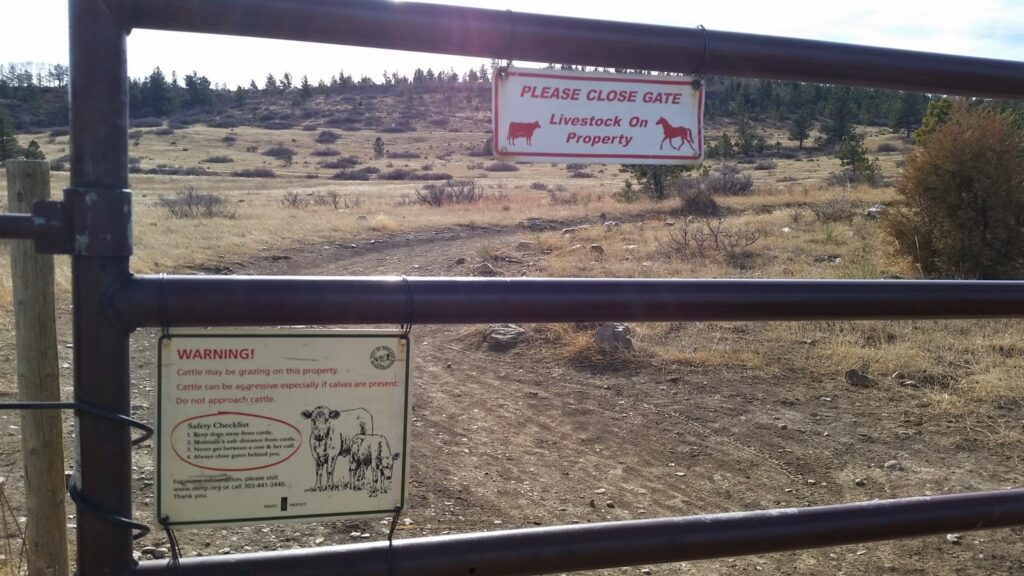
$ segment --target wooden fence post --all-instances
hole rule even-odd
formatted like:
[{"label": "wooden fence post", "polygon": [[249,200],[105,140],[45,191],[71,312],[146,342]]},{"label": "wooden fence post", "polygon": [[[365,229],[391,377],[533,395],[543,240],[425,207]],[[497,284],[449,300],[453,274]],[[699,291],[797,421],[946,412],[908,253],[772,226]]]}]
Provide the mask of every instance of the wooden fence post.
[{"label": "wooden fence post", "polygon": [[[67,538],[62,422],[61,411],[22,411],[22,457],[24,463],[27,513],[28,576],[67,576],[69,568]],[[33,241],[13,239],[10,243],[19,396],[21,401],[60,401],[60,393],[55,322],[53,256],[36,254]],[[33,203],[50,198],[50,179],[48,162],[36,160],[10,160],[6,162],[8,190],[8,211],[14,213],[30,213]]]}]

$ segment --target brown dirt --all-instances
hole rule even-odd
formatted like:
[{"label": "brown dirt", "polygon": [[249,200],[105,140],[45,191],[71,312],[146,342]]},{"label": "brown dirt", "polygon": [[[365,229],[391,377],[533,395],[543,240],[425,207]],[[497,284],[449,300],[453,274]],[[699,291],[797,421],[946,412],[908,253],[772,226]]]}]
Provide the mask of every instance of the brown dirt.
[{"label": "brown dirt", "polygon": [[[1001,488],[1024,484],[1024,470],[1017,455],[898,410],[878,391],[851,388],[838,377],[827,381],[793,368],[787,359],[807,352],[785,343],[759,369],[713,369],[631,363],[619,369],[577,369],[565,364],[537,327],[528,327],[535,336],[511,352],[496,353],[479,346],[479,328],[466,326],[416,326],[410,501],[396,538],[500,529],[786,507]],[[1024,529],[966,533],[961,544],[951,544],[943,536],[808,551],[646,567],[656,574],[730,574],[741,572],[788,574],[1024,574]],[[360,275],[368,274],[467,275],[482,242],[512,243],[515,229],[464,229],[405,236],[352,248],[342,243],[293,250],[227,266],[222,272],[262,274]],[[386,536],[385,519],[297,525],[269,525],[236,529],[180,531],[179,536],[185,556],[348,543]],[[142,330],[133,337],[133,402],[138,417],[153,419],[156,330]],[[136,518],[152,519],[152,446],[136,450],[134,480]],[[17,436],[4,434],[1,467],[14,466]],[[516,276],[532,267],[529,260],[497,266],[507,275]],[[167,546],[163,534],[157,530],[136,546]],[[642,567],[602,571],[598,574],[637,574]],[[903,469],[886,471],[882,464],[895,458]],[[468,258],[468,265],[454,265],[458,256]]]}]

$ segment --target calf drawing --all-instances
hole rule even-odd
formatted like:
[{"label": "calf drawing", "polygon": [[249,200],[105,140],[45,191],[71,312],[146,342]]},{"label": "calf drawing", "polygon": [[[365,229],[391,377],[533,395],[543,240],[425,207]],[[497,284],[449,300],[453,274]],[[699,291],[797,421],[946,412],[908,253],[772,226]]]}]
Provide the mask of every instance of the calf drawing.
[{"label": "calf drawing", "polygon": [[[357,435],[353,440],[353,445],[350,457],[349,471],[351,488],[357,489],[361,484],[371,496],[388,493],[392,481],[394,464],[401,456],[400,452],[392,454],[387,438],[381,435]],[[366,472],[370,471],[370,482],[366,481]]]},{"label": "calf drawing", "polygon": [[334,474],[338,457],[351,454],[353,438],[361,434],[373,434],[373,417],[367,410],[360,408],[341,411],[322,406],[318,406],[310,410],[303,410],[301,414],[303,418],[310,420],[312,426],[309,441],[315,467],[315,490],[335,489]]}]

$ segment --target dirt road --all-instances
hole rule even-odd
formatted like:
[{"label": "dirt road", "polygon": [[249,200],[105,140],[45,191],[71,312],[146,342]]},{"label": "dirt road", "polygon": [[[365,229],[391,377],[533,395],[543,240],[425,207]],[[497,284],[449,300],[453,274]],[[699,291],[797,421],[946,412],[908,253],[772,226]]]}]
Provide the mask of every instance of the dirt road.
[{"label": "dirt road", "polygon": [[[636,367],[603,373],[577,370],[560,363],[549,344],[536,337],[503,354],[481,348],[478,326],[420,326],[415,328],[414,397],[410,501],[397,537],[809,505],[996,488],[1024,484],[1021,465],[1009,454],[950,435],[945,429],[923,427],[910,415],[893,412],[886,398],[870,390],[852,389],[839,379],[824,382],[786,367],[786,358],[798,345],[780,342],[777,358],[765,359],[766,369],[717,371],[699,368]],[[647,567],[655,574],[728,574],[754,572],[785,574],[1024,574],[1024,529],[966,533],[958,545],[941,536],[904,541],[722,560],[608,570],[599,574],[636,574]],[[291,251],[228,267],[231,273],[342,275],[387,274],[428,275],[468,275],[482,241],[510,245],[518,231],[468,229],[403,236],[353,247],[343,242]],[[257,526],[227,531],[201,530],[179,532],[185,556],[334,544],[385,538],[387,519],[354,522]],[[156,330],[145,330],[133,337],[133,408],[144,420],[153,420]],[[152,447],[137,450],[134,487],[137,518],[152,518],[153,485]],[[497,266],[507,276],[529,273],[533,263],[522,260]],[[167,547],[165,536],[157,530],[136,546]]]}]

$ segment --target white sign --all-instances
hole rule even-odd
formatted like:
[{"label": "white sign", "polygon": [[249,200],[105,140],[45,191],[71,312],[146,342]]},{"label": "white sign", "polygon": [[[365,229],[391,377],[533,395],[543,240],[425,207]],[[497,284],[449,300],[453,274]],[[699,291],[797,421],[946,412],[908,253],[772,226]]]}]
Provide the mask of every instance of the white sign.
[{"label": "white sign", "polygon": [[175,332],[161,337],[158,346],[157,467],[157,515],[175,528],[321,518],[387,514],[404,505],[408,462],[409,376],[412,344],[404,333],[389,331],[283,331],[242,332],[229,331]]},{"label": "white sign", "polygon": [[523,69],[506,69],[495,72],[493,88],[493,148],[497,156],[518,161],[647,164],[699,164],[703,158],[703,89],[695,89],[692,80],[672,77]]}]

